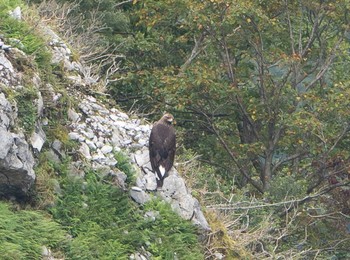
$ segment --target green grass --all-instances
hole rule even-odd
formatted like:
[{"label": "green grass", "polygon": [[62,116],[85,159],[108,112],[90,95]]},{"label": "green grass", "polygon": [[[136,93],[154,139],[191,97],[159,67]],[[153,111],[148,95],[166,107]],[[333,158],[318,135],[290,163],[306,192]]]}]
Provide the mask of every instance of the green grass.
[{"label": "green grass", "polygon": [[[173,259],[175,254],[181,259],[203,259],[201,249],[194,226],[188,221],[181,219],[177,214],[173,212],[167,203],[155,201],[150,203],[143,209],[131,201],[128,194],[113,186],[106,184],[93,172],[88,172],[85,180],[65,178],[62,184],[63,193],[56,205],[51,210],[54,217],[70,234],[73,238],[71,243],[66,246],[65,250],[67,258],[72,259],[128,259],[131,254],[139,251],[142,246],[153,255],[154,259]],[[154,211],[159,212],[157,219],[152,221],[144,217],[145,211]]]},{"label": "green grass", "polygon": [[27,210],[13,211],[12,212],[10,204],[4,202],[0,202],[0,253],[1,259],[12,259],[16,260],[25,259],[40,259],[42,251],[42,247],[44,246],[55,249],[60,247],[64,242],[66,232],[44,212]]},{"label": "green grass", "polygon": [[23,90],[19,92],[15,95],[15,99],[17,104],[19,125],[23,128],[26,134],[29,135],[35,130],[35,125],[37,117],[37,108],[34,102],[37,97],[37,91],[32,88],[24,88]]},{"label": "green grass", "polygon": [[126,174],[127,178],[126,182],[129,184],[134,183],[136,180],[135,174],[135,170],[130,162],[130,159],[125,153],[121,152],[117,152],[114,156],[117,161],[117,165],[116,166],[118,169],[122,171]]},{"label": "green grass", "polygon": [[[51,55],[46,46],[45,40],[38,34],[37,30],[29,25],[23,21],[14,19],[9,17],[7,13],[0,12],[0,33],[3,34],[6,40],[11,42],[12,47],[16,47],[20,49],[28,55],[34,57],[36,64],[29,64],[33,66],[37,65],[39,69],[43,72],[47,73],[51,72]],[[15,40],[19,40],[21,42],[17,44]],[[1,8],[1,1],[0,6]],[[9,44],[9,42],[6,43]]]}]

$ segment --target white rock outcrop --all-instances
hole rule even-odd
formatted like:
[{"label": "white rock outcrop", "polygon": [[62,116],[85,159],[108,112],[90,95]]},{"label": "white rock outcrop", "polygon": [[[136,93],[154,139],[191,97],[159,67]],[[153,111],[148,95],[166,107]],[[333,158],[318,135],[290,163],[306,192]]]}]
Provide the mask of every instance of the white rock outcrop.
[{"label": "white rock outcrop", "polygon": [[28,191],[31,187],[35,180],[35,174],[33,169],[34,165],[34,159],[29,146],[23,134],[20,132],[15,133],[10,130],[13,125],[14,120],[17,116],[16,111],[13,110],[10,102],[6,99],[4,94],[0,92],[0,168],[0,196],[4,196],[8,197],[12,196],[19,197],[25,196]]}]

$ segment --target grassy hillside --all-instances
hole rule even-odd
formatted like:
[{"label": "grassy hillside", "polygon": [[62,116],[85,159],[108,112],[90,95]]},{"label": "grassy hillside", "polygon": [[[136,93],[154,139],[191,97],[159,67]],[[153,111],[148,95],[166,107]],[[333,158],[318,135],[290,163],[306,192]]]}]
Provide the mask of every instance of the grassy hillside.
[{"label": "grassy hillside", "polygon": [[[152,254],[152,259],[189,259],[203,259],[204,253],[198,239],[198,232],[190,222],[183,220],[173,212],[168,204],[155,200],[141,207],[132,201],[126,192],[110,184],[101,177],[98,172],[86,167],[84,178],[72,177],[69,173],[70,165],[73,159],[68,155],[66,159],[60,162],[51,161],[45,145],[43,151],[37,157],[37,165],[35,170],[37,177],[36,183],[28,199],[24,202],[1,200],[0,205],[0,247],[1,259],[40,259],[45,249],[49,249],[54,257],[66,259],[128,259],[133,254],[138,252],[144,255]],[[22,81],[23,89],[19,91],[1,85],[1,89],[8,99],[18,104],[18,125],[28,136],[33,130],[37,115],[32,101],[36,96],[37,90],[31,83],[32,75],[39,75],[43,83],[50,83],[63,97],[58,105],[50,111],[48,116],[49,122],[45,129],[50,144],[55,138],[61,141],[66,151],[74,150],[75,145],[67,136],[66,122],[67,108],[75,102],[66,93],[67,83],[62,76],[63,70],[59,67],[50,64],[50,53],[46,46],[45,37],[40,33],[38,23],[40,19],[35,10],[27,7],[24,2],[0,0],[0,32],[6,43],[18,48],[26,54],[22,60],[13,60],[13,66],[23,74]],[[8,11],[20,5],[26,19],[20,21],[8,17]],[[130,167],[126,159],[118,158],[123,162],[121,171],[129,171]]]}]

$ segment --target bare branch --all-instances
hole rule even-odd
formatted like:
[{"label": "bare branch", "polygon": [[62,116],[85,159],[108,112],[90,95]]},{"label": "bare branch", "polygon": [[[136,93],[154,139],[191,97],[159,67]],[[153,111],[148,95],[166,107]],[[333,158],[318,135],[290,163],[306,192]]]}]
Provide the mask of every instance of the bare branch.
[{"label": "bare branch", "polygon": [[203,114],[207,119],[212,129],[215,134],[226,151],[234,162],[238,168],[241,174],[246,178],[247,178],[248,182],[252,184],[260,193],[263,193],[264,192],[262,187],[255,181],[251,178],[247,172],[243,169],[238,161],[238,159],[237,157],[231,150],[228,146],[224,139],[221,136],[217,130],[214,124],[212,123],[210,118],[205,114]]},{"label": "bare branch", "polygon": [[114,7],[118,7],[124,4],[133,2],[133,0],[125,0],[125,1],[118,3],[115,4]]},{"label": "bare branch", "polygon": [[192,62],[200,53],[205,47],[203,45],[205,38],[206,34],[207,33],[203,32],[198,39],[197,41],[194,37],[194,40],[195,44],[191,52],[191,54],[190,56],[182,66],[181,69],[181,70],[183,73]]},{"label": "bare branch", "polygon": [[326,61],[325,61],[323,66],[320,69],[316,76],[306,87],[306,91],[310,89],[316,82],[320,80],[327,71],[332,63],[334,59],[336,56],[336,52],[338,49],[343,39],[343,37],[341,37],[335,45],[330,55]]},{"label": "bare branch", "polygon": [[270,203],[246,206],[240,206],[238,205],[246,202],[242,202],[235,204],[237,205],[228,204],[224,204],[210,205],[206,207],[208,208],[213,208],[223,210],[244,210],[261,208],[272,207],[277,207],[290,204],[298,206],[299,205],[303,204],[308,201],[312,200],[325,194],[338,187],[341,187],[350,185],[350,180],[349,182],[341,183],[329,186],[325,188],[319,192],[313,195],[309,195],[301,199],[296,199],[274,203]]},{"label": "bare branch", "polygon": [[298,158],[299,158],[306,154],[304,153],[296,153],[278,161],[274,166],[272,170],[272,172],[275,172],[278,167],[279,167],[285,163]]},{"label": "bare branch", "polygon": [[287,16],[289,31],[291,43],[292,53],[295,54],[294,39],[293,33],[292,26],[289,13],[288,4],[288,0],[285,0]]}]

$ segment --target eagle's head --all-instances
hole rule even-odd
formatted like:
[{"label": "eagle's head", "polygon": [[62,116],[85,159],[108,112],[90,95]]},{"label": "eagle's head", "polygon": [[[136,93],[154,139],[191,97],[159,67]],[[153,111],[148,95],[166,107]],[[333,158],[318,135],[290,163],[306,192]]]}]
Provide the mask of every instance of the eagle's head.
[{"label": "eagle's head", "polygon": [[167,113],[163,115],[162,120],[164,122],[168,124],[173,124],[174,122],[174,118],[172,114],[168,113]]}]

